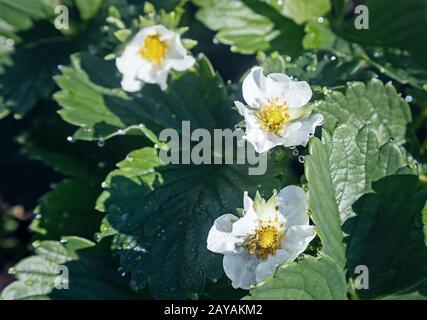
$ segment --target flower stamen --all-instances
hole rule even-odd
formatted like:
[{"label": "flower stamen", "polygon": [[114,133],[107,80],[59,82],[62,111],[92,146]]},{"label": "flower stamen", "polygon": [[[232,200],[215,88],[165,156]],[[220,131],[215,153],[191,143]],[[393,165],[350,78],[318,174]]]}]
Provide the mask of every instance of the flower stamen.
[{"label": "flower stamen", "polygon": [[269,222],[261,221],[259,227],[256,229],[255,234],[249,236],[243,243],[243,247],[248,250],[249,254],[254,255],[254,254],[259,258],[265,260],[271,255],[275,255],[276,251],[281,248],[281,241],[283,237],[284,233],[284,225],[275,223],[270,221]]},{"label": "flower stamen", "polygon": [[156,64],[160,64],[164,61],[166,54],[168,50],[168,44],[160,39],[160,34],[150,35],[146,37],[139,51],[139,55],[144,59]]},{"label": "flower stamen", "polygon": [[269,100],[267,103],[261,105],[260,110],[256,114],[256,115],[260,121],[260,125],[262,130],[276,134],[279,134],[283,129],[286,124],[290,119],[287,103],[285,101],[284,103],[280,102],[278,98]]}]

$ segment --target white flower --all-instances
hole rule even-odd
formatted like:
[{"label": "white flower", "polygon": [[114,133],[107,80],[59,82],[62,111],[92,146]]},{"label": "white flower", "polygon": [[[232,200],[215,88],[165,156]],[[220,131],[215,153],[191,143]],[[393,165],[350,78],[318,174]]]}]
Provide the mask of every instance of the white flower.
[{"label": "white flower", "polygon": [[254,147],[259,154],[267,151],[276,146],[281,145],[288,147],[301,145],[306,146],[310,136],[314,134],[315,128],[323,123],[323,116],[320,114],[311,114],[312,108],[306,105],[310,100],[312,96],[312,92],[308,83],[304,81],[293,81],[286,74],[278,73],[274,73],[264,76],[262,67],[254,67],[244,80],[242,88],[244,100],[246,101],[247,106],[237,100],[235,104],[241,115],[245,117],[246,127],[246,132],[245,137]]},{"label": "white flower", "polygon": [[309,243],[315,236],[314,226],[309,225],[309,218],[306,212],[307,201],[305,193],[301,187],[289,186],[281,190],[277,196],[276,192],[267,202],[257,194],[254,201],[244,192],[244,215],[241,219],[231,214],[225,214],[216,219],[213,226],[210,230],[207,241],[207,249],[217,253],[224,254],[223,265],[225,273],[232,281],[233,288],[249,289],[251,285],[258,283],[274,273],[277,267],[281,264],[293,261],[306,249]]},{"label": "white flower", "polygon": [[122,55],[116,59],[116,65],[119,71],[124,75],[121,84],[124,91],[133,92],[140,90],[145,83],[158,84],[162,90],[166,90],[168,75],[171,69],[179,71],[183,71],[193,66],[195,62],[195,58],[188,54],[181,41],[180,35],[169,30],[162,25],[154,25],[156,26],[147,27],[138,32],[125,49]]}]

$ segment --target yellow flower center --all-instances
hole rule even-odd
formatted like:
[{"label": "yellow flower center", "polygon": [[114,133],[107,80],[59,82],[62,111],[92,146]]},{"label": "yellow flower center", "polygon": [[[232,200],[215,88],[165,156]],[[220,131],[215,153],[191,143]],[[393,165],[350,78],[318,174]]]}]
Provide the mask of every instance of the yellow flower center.
[{"label": "yellow flower center", "polygon": [[290,120],[287,103],[281,103],[278,98],[267,101],[269,102],[261,105],[260,109],[256,114],[259,120],[260,120],[261,128],[265,131],[277,134],[282,131],[287,122]]},{"label": "yellow flower center", "polygon": [[277,217],[276,217],[273,224],[271,221],[267,222],[261,221],[259,227],[256,229],[255,234],[251,235],[244,241],[243,245],[248,251],[251,255],[255,254],[258,258],[266,260],[270,255],[275,255],[276,251],[281,248],[281,241],[283,237],[284,233],[284,228],[283,224],[278,224],[277,221]]},{"label": "yellow flower center", "polygon": [[168,50],[168,44],[164,41],[160,40],[160,35],[156,34],[157,35],[151,35],[146,37],[140,49],[139,54],[142,58],[156,64],[159,64],[163,62],[165,57]]}]

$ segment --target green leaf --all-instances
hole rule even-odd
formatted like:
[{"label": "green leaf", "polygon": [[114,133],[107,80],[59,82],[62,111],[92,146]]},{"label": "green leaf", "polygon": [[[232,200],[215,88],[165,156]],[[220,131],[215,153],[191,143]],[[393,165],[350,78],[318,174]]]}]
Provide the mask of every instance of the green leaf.
[{"label": "green leaf", "polygon": [[55,7],[61,3],[57,0],[0,0],[0,33],[9,37],[15,37],[14,33],[21,31],[27,30],[34,26],[34,21],[46,19],[53,17]]},{"label": "green leaf", "polygon": [[392,175],[384,178],[373,183],[373,193],[368,193],[362,196],[353,206],[355,212],[357,216],[349,220],[344,229],[349,234],[348,257],[350,276],[357,277],[354,273],[356,266],[365,265],[369,271],[369,289],[362,289],[358,291],[359,296],[366,298],[373,298],[400,291],[413,286],[426,279],[427,271],[427,249],[424,243],[421,220],[421,212],[425,205],[427,198],[426,190],[418,191],[418,177],[414,175]]},{"label": "green leaf", "polygon": [[349,81],[369,81],[374,75],[373,73],[366,70],[368,66],[366,63],[361,63],[358,61],[338,56],[326,51],[318,51],[316,52],[307,52],[293,61],[287,63],[286,69],[286,73],[302,81],[306,81],[312,86],[325,86],[329,87],[334,86],[340,86]]},{"label": "green leaf", "polygon": [[115,166],[116,162],[128,152],[143,145],[141,141],[135,141],[134,137],[120,137],[101,147],[95,143],[86,141],[70,142],[66,140],[74,129],[63,121],[57,114],[49,114],[32,121],[32,127],[26,133],[20,136],[18,140],[23,149],[23,153],[29,158],[41,161],[50,166],[63,175],[70,177],[53,186],[51,191],[40,199],[36,217],[31,226],[32,230],[38,232],[37,239],[59,239],[63,235],[74,235],[91,238],[100,226],[101,215],[94,210],[96,200],[101,192],[101,182],[105,177]]},{"label": "green leaf", "polygon": [[414,58],[408,51],[394,48],[386,48],[386,49],[375,47],[370,48],[365,48],[366,54],[365,58],[369,64],[376,68],[378,71],[391,79],[405,85],[409,84],[419,89],[424,89],[424,87],[427,83],[427,66],[424,66],[417,62]]},{"label": "green leaf", "polygon": [[112,172],[106,181],[108,188],[99,200],[98,208],[107,212],[108,223],[119,232],[115,239],[115,247],[121,255],[121,264],[124,270],[132,273],[133,288],[140,290],[148,284],[155,298],[187,298],[193,293],[199,293],[204,289],[205,278],[218,279],[222,272],[221,256],[207,250],[206,241],[209,230],[217,217],[242,206],[243,191],[249,191],[252,196],[257,189],[264,194],[279,186],[279,181],[275,177],[278,173],[274,166],[269,166],[267,174],[260,176],[248,176],[246,165],[203,165],[199,166],[189,165],[176,165],[160,166],[153,149],[144,149],[131,153],[128,159],[119,164],[120,168]]},{"label": "green leaf", "polygon": [[341,267],[345,267],[344,248],[343,250],[341,224],[354,215],[353,203],[366,193],[372,191],[372,183],[388,175],[396,174],[405,164],[404,158],[399,148],[391,142],[381,145],[378,133],[368,125],[359,130],[347,124],[343,124],[336,128],[332,136],[324,132],[323,143],[317,139],[313,139],[310,143],[310,154],[305,161],[305,172],[308,183],[308,196],[309,208],[323,244],[323,249],[330,257],[334,258]]},{"label": "green leaf", "polygon": [[305,49],[329,49],[334,47],[337,38],[333,32],[329,28],[329,23],[325,22],[320,23],[318,22],[310,22],[306,24],[305,29],[306,35],[303,40],[303,45]]},{"label": "green leaf", "polygon": [[143,146],[145,142],[137,137],[119,137],[107,143],[101,144],[83,141],[74,141],[71,136],[74,131],[74,127],[66,123],[56,114],[47,115],[33,121],[32,127],[18,138],[19,143],[22,145],[24,154],[28,157],[35,160],[41,161],[63,175],[70,177],[93,181],[98,181],[103,178],[114,168],[116,163],[126,154],[132,150]]},{"label": "green leaf", "polygon": [[[62,299],[77,299],[81,300],[88,299],[100,300],[109,299],[138,299],[138,296],[128,289],[125,279],[120,278],[113,263],[110,259],[108,247],[104,244],[95,244],[85,239],[76,237],[68,237],[61,241],[65,244],[54,241],[36,241],[33,245],[37,254],[21,261],[9,271],[18,279],[4,289],[0,297],[5,300]],[[64,266],[68,268],[69,278],[69,289],[57,289],[55,285],[66,276],[65,272],[60,276],[59,266]]]},{"label": "green leaf", "polygon": [[311,217],[316,226],[316,231],[322,242],[322,249],[325,254],[330,256],[337,264],[342,269],[344,269],[346,262],[342,231],[339,217],[340,215],[335,198],[335,192],[332,180],[332,176],[328,157],[329,157],[327,148],[319,139],[315,138],[310,141],[310,156],[305,156],[305,173],[308,184],[308,207],[311,213]]},{"label": "green leaf", "polygon": [[226,115],[232,103],[223,83],[206,58],[201,58],[194,69],[184,73],[174,73],[170,80],[169,87],[165,94],[155,85],[145,85],[140,94],[130,95],[120,89],[120,77],[113,62],[107,62],[88,54],[80,54],[72,57],[72,67],[63,68],[63,74],[55,79],[62,90],[55,94],[55,98],[62,107],[59,112],[64,120],[82,128],[75,133],[75,139],[92,140],[103,140],[126,133],[143,134],[156,142],[156,136],[163,128],[171,128],[181,131],[182,120],[190,120],[192,128],[200,127],[208,129],[221,128],[234,125],[237,121]]},{"label": "green leaf", "polygon": [[388,300],[427,300],[427,280],[424,280],[412,287],[406,289],[386,296],[381,299]]},{"label": "green leaf", "polygon": [[74,0],[75,3],[79,11],[81,19],[84,20],[89,20],[95,16],[102,5],[104,1],[105,0]]},{"label": "green leaf", "polygon": [[248,300],[346,300],[347,285],[344,273],[332,259],[326,256],[323,256],[317,259],[311,256],[305,255],[301,261],[289,263],[279,267],[274,276],[269,278],[251,290],[251,295],[245,298]]},{"label": "green leaf", "polygon": [[268,49],[272,40],[278,36],[278,31],[274,29],[274,24],[267,18],[253,11],[241,1],[229,0],[221,0],[217,1],[207,0],[192,0],[195,4],[201,7],[196,16],[201,21],[208,27],[213,30],[218,31],[216,38],[219,41],[232,46],[232,51],[250,54],[259,50],[264,50]]},{"label": "green leaf", "polygon": [[425,243],[427,247],[427,206],[425,206],[423,210],[422,220],[424,233]]},{"label": "green leaf", "polygon": [[329,160],[333,174],[333,181],[339,206],[341,220],[344,221],[353,214],[352,205],[357,199],[365,193],[370,192],[372,183],[385,176],[395,174],[405,165],[404,158],[399,148],[393,143],[380,144],[377,132],[368,127],[363,128],[360,132],[346,125],[342,125],[335,130],[331,143],[331,150]]},{"label": "green leaf", "polygon": [[258,51],[266,51],[271,47],[276,50],[293,55],[299,54],[301,50],[301,41],[303,34],[303,29],[298,26],[292,21],[282,16],[269,6],[258,1],[248,0],[192,0],[200,9],[195,16],[210,29],[217,32],[215,39],[223,43],[231,46],[231,50],[237,52],[245,54],[252,54]]},{"label": "green leaf", "polygon": [[381,145],[392,139],[398,144],[404,144],[408,124],[412,121],[411,113],[408,105],[397,92],[391,83],[384,84],[378,80],[372,79],[367,85],[360,82],[356,82],[348,84],[345,94],[337,91],[326,91],[326,98],[318,103],[317,108],[325,117],[325,123],[324,127],[331,133],[337,125],[345,123],[359,129],[368,124],[379,133],[379,141]]},{"label": "green leaf", "polygon": [[[367,64],[378,73],[402,84],[409,84],[421,90],[427,82],[427,61],[421,43],[416,43],[421,37],[417,33],[421,34],[427,32],[420,9],[427,6],[427,2],[423,0],[410,2],[406,2],[403,7],[400,3],[380,0],[381,1],[367,1],[366,6],[369,11],[369,29],[357,30],[355,24],[355,19],[359,19],[357,13],[350,17],[354,12],[355,8],[350,2],[338,4],[335,0],[335,8],[330,19],[333,31],[329,27],[329,21],[325,19],[316,22],[312,21],[307,24],[305,29],[306,33],[303,43],[305,48],[318,48],[328,50],[338,56],[343,56],[348,60],[352,60],[361,64]],[[380,25],[386,21],[387,27]],[[349,43],[353,40],[357,43]],[[395,32],[389,30],[400,30]],[[401,11],[405,13],[402,16]],[[409,34],[404,35],[407,31]]]},{"label": "green leaf", "polygon": [[101,220],[102,216],[94,210],[96,200],[101,190],[99,182],[74,179],[75,180],[68,179],[54,186],[53,190],[42,197],[38,206],[35,211],[36,215],[36,219],[32,222],[31,229],[40,233],[43,238],[55,239],[59,240],[64,235],[78,235],[84,237],[92,238]]},{"label": "green leaf", "polygon": [[369,10],[369,28],[360,30],[355,28],[355,19],[358,15],[348,7],[351,18],[343,20],[341,19],[331,19],[334,24],[334,29],[343,37],[349,40],[365,45],[378,45],[378,46],[399,48],[408,50],[412,52],[422,61],[426,62],[425,55],[427,45],[423,38],[427,31],[427,25],[425,22],[425,13],[427,9],[427,1],[423,0],[404,1],[394,0],[367,0],[363,2]]},{"label": "green leaf", "polygon": [[274,7],[285,16],[292,19],[299,24],[316,18],[324,15],[330,11],[331,5],[330,0],[270,0],[265,1]]},{"label": "green leaf", "polygon": [[66,62],[74,46],[73,43],[64,38],[59,38],[60,34],[56,31],[49,32],[42,41],[34,41],[33,37],[44,30],[35,29],[22,36],[26,42],[17,46],[15,51],[11,58],[11,63],[8,64],[0,75],[0,95],[3,101],[0,100],[0,109],[8,109],[14,113],[16,117],[21,118],[34,106],[39,99],[47,98],[52,91],[54,84],[52,78],[58,71],[58,66]]}]

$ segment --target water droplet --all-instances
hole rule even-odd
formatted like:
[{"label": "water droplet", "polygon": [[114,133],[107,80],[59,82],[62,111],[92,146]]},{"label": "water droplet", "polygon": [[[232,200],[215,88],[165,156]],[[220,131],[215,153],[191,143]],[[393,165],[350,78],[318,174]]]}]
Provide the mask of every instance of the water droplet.
[{"label": "water droplet", "polygon": [[299,153],[298,149],[294,149],[292,153],[293,156],[298,156],[299,154]]},{"label": "water droplet", "polygon": [[413,101],[413,97],[409,95],[405,97],[405,101],[409,103]]},{"label": "water droplet", "polygon": [[337,59],[336,56],[331,56],[330,60],[333,61],[335,61]]},{"label": "water droplet", "polygon": [[98,140],[97,143],[98,147],[104,147],[105,145],[105,141],[103,140]]},{"label": "water droplet", "polygon": [[373,55],[374,55],[375,58],[377,58],[381,56],[380,52],[376,51],[375,51]]},{"label": "water droplet", "polygon": [[193,300],[198,300],[198,294],[196,293],[190,293],[189,296],[190,299]]},{"label": "water droplet", "polygon": [[212,41],[214,45],[215,43],[215,45],[219,44],[219,40],[218,39],[214,37]]},{"label": "water droplet", "polygon": [[101,186],[104,190],[105,189],[109,187],[108,183],[104,181],[105,182],[102,182]]},{"label": "water droplet", "polygon": [[67,137],[67,141],[71,143],[74,142],[74,141],[73,137],[69,136]]},{"label": "water droplet", "polygon": [[101,233],[96,233],[95,232],[94,237],[95,242],[99,242],[102,238],[103,237]]},{"label": "water droplet", "polygon": [[141,122],[138,126],[141,128],[145,128],[145,125],[142,123]]},{"label": "water droplet", "polygon": [[323,23],[324,22],[324,18],[322,17],[318,17],[317,20],[318,23]]},{"label": "water droplet", "polygon": [[40,218],[41,220],[42,216],[41,214],[37,214],[35,217],[35,219],[39,220]]},{"label": "water droplet", "polygon": [[117,131],[117,134],[122,135],[124,134],[124,130],[120,129]]},{"label": "water droplet", "polygon": [[298,160],[300,163],[304,163],[304,156],[300,155],[298,158]]},{"label": "water droplet", "polygon": [[68,240],[64,239],[62,239],[61,238],[60,243],[64,244],[68,243]]},{"label": "water droplet", "polygon": [[119,267],[117,270],[118,274],[122,277],[123,277],[127,274],[126,273],[122,267]]},{"label": "water droplet", "polygon": [[323,87],[322,90],[324,95],[328,96],[329,94],[330,96],[331,90],[329,88],[325,87]]},{"label": "water droplet", "polygon": [[137,292],[141,289],[140,288],[135,280],[131,280],[129,284],[132,290],[136,292]]}]

